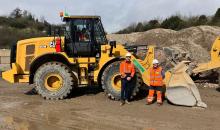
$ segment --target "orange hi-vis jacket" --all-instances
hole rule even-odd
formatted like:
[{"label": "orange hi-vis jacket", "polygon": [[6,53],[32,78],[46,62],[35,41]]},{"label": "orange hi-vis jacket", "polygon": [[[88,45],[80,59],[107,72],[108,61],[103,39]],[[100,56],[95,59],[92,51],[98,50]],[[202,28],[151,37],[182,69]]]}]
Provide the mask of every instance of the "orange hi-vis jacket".
[{"label": "orange hi-vis jacket", "polygon": [[151,67],[153,68],[150,68],[150,86],[163,86],[164,84],[163,83],[162,68],[161,67],[155,68]]},{"label": "orange hi-vis jacket", "polygon": [[131,77],[134,77],[135,72],[135,68],[133,63],[132,62],[122,61],[120,64],[120,73],[122,76],[126,76],[126,74],[130,74]]}]

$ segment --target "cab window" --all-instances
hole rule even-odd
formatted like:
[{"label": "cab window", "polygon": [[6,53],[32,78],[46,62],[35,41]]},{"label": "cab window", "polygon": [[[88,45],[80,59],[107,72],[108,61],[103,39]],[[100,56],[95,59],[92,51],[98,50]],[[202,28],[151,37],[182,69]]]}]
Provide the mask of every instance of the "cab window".
[{"label": "cab window", "polygon": [[83,19],[77,19],[79,20],[75,20],[71,21],[70,26],[71,27],[70,31],[72,31],[71,34],[75,42],[91,42],[91,22],[89,20]]},{"label": "cab window", "polygon": [[100,21],[101,20],[96,20],[95,24],[94,25],[94,33],[96,42],[100,44],[104,44],[107,43],[107,38],[106,40],[105,32]]}]

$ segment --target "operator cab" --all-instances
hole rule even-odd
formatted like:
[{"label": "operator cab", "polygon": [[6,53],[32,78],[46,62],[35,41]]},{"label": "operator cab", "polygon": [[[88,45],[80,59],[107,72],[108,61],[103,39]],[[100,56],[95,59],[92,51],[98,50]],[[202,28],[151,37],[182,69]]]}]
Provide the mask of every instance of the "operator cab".
[{"label": "operator cab", "polygon": [[62,18],[65,23],[66,21],[65,28],[65,34],[64,32],[65,39],[65,43],[64,47],[65,51],[69,57],[100,57],[101,51],[101,45],[106,44],[108,43],[103,26],[102,27],[101,18],[98,16],[65,16]]}]

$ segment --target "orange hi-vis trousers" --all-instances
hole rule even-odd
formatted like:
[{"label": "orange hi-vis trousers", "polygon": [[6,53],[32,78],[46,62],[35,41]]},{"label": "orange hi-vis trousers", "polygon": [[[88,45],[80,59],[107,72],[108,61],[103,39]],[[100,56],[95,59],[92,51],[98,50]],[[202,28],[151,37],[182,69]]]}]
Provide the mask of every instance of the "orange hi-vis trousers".
[{"label": "orange hi-vis trousers", "polygon": [[150,103],[153,101],[154,97],[154,94],[156,90],[157,98],[157,103],[162,103],[162,91],[158,89],[161,89],[163,87],[157,86],[150,86],[149,89],[149,93],[147,98],[147,102]]}]

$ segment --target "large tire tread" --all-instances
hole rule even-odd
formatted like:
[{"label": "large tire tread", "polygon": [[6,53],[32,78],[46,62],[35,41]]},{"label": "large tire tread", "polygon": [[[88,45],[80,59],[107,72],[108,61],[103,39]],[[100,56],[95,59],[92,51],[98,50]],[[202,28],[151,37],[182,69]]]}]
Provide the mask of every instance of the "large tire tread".
[{"label": "large tire tread", "polygon": [[[34,78],[35,88],[38,94],[42,96],[44,98],[50,100],[60,100],[66,98],[71,92],[73,88],[74,83],[73,79],[73,75],[71,71],[65,64],[58,62],[49,62],[44,64],[40,67],[39,67],[35,74]],[[55,72],[61,74],[63,79],[64,84],[62,88],[56,92],[50,92],[49,90],[45,89],[42,83],[44,81],[42,76],[46,75],[46,72]]]}]

